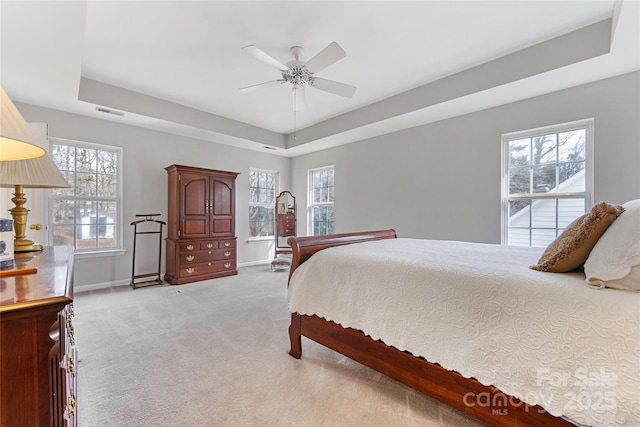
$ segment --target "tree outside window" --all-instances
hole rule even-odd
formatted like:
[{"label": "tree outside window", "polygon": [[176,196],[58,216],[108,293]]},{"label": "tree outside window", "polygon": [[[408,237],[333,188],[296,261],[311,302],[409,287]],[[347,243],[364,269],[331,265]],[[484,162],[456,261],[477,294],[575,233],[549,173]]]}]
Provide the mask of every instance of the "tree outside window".
[{"label": "tree outside window", "polygon": [[277,194],[278,181],[279,173],[253,169],[251,169],[249,176],[249,238],[273,237],[275,234],[275,198]]},{"label": "tree outside window", "polygon": [[520,133],[503,136],[503,151],[505,158],[503,165],[503,225],[503,242],[510,245],[545,246],[555,239],[574,219],[586,212],[589,206],[592,189],[591,178],[591,162],[588,156],[590,152],[592,121],[582,121],[569,124],[561,125]]},{"label": "tree outside window", "polygon": [[327,167],[309,171],[310,199],[310,204],[309,208],[310,216],[310,235],[325,235],[334,233],[334,167]]},{"label": "tree outside window", "polygon": [[87,143],[74,142],[52,139],[51,149],[53,161],[72,187],[52,190],[50,198],[50,213],[52,221],[52,241],[54,245],[72,245],[78,251],[112,250],[121,248],[121,196],[120,169],[122,149]]}]

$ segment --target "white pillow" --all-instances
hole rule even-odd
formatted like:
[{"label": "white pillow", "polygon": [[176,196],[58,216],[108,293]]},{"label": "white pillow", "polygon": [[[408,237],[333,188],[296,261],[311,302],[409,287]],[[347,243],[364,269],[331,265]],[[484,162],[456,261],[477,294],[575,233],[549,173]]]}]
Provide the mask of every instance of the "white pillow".
[{"label": "white pillow", "polygon": [[589,255],[584,265],[584,270],[588,284],[599,288],[606,287],[635,291],[640,291],[640,198],[623,204],[625,210],[611,225],[600,238]]}]

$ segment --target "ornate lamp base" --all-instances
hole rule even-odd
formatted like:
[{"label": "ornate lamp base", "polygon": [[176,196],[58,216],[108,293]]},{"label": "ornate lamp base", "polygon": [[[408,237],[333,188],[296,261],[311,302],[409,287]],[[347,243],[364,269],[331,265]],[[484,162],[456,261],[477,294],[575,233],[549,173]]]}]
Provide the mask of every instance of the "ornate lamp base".
[{"label": "ornate lamp base", "polygon": [[33,241],[25,239],[21,241],[16,240],[14,242],[14,253],[22,252],[26,252],[43,251],[43,245],[35,243]]},{"label": "ornate lamp base", "polygon": [[11,200],[16,206],[9,210],[14,221],[15,238],[14,241],[14,253],[23,252],[43,251],[43,246],[35,243],[32,240],[26,239],[25,234],[29,209],[24,208],[24,204],[27,202],[22,185],[15,185],[15,191],[14,196]]}]

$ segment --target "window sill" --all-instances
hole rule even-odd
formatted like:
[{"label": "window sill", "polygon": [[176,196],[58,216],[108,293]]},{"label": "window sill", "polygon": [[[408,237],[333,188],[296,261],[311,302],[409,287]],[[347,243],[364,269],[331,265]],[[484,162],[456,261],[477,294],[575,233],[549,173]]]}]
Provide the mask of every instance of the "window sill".
[{"label": "window sill", "polygon": [[89,251],[77,251],[73,254],[75,259],[90,258],[103,257],[118,256],[126,254],[126,249],[111,249],[113,250]]}]

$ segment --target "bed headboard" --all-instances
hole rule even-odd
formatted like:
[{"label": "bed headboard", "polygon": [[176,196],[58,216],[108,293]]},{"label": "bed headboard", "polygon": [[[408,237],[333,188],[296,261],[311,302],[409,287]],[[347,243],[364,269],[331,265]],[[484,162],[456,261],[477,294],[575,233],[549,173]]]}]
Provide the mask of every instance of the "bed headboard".
[{"label": "bed headboard", "polygon": [[321,250],[331,247],[376,240],[396,238],[396,231],[392,229],[384,230],[370,231],[317,236],[295,237],[288,238],[288,242],[292,249],[292,261],[290,269],[289,280],[296,268],[308,259],[315,253]]}]

